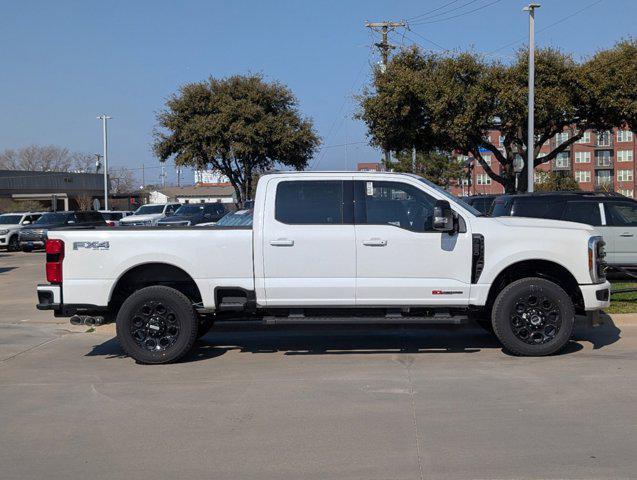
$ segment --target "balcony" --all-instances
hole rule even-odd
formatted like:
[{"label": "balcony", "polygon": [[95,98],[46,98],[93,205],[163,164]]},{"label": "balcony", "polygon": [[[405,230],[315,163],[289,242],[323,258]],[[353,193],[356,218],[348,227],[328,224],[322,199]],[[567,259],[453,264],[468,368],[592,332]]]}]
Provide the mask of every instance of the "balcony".
[{"label": "balcony", "polygon": [[613,163],[613,159],[608,157],[605,157],[601,158],[596,158],[595,161],[594,166],[595,170],[611,170],[614,168]]},{"label": "balcony", "polygon": [[604,132],[602,133],[598,133],[594,146],[597,149],[612,149],[614,142],[614,135],[610,132]]}]

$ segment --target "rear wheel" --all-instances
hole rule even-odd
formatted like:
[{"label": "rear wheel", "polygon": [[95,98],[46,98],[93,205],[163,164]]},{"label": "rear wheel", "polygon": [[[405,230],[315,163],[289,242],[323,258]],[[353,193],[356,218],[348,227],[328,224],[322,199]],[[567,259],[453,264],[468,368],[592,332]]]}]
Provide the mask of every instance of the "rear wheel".
[{"label": "rear wheel", "polygon": [[140,363],[149,364],[159,364],[177,361],[189,352],[192,347],[197,336],[199,320],[190,300],[182,293],[172,288],[164,286],[152,286],[138,290],[125,300],[116,318],[117,336],[126,353]]},{"label": "rear wheel", "polygon": [[559,285],[545,279],[532,277],[515,281],[504,288],[495,300],[492,313],[492,322],[495,333],[504,346],[511,352],[518,355],[531,356],[542,356],[552,354],[562,349],[571,338],[574,324],[574,309],[571,299]]},{"label": "rear wheel", "polygon": [[14,252],[19,250],[20,249],[18,235],[12,235],[14,236],[10,237],[9,242],[7,246],[7,250],[10,252]]}]

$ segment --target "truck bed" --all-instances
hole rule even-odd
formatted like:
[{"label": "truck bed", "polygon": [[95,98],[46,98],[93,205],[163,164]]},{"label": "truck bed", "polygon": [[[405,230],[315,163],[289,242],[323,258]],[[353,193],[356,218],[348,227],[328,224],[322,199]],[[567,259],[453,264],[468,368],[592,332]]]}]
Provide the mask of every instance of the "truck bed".
[{"label": "truck bed", "polygon": [[142,227],[59,229],[49,231],[49,238],[64,240],[65,251],[62,293],[64,304],[77,304],[106,306],[119,278],[133,267],[153,263],[167,264],[181,269],[192,277],[200,291],[204,307],[214,307],[214,289],[218,286],[231,286],[254,290],[252,245],[253,233],[250,227]]}]

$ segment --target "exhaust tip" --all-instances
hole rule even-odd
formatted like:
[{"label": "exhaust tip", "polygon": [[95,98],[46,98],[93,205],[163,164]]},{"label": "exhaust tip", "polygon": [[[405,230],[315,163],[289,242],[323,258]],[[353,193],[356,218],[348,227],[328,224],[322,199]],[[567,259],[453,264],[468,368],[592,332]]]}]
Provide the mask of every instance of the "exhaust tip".
[{"label": "exhaust tip", "polygon": [[88,316],[87,316],[84,321],[84,324],[87,325],[93,326],[96,324],[95,319],[94,317]]},{"label": "exhaust tip", "polygon": [[70,319],[70,323],[73,325],[80,325],[84,324],[84,320],[81,316],[77,315],[73,315]]}]

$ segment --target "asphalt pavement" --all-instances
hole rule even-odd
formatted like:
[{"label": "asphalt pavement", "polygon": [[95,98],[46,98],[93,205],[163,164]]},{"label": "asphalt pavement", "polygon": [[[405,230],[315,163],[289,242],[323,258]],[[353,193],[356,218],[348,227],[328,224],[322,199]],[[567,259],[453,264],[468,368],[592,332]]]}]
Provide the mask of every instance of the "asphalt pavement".
[{"label": "asphalt pavement", "polygon": [[598,479],[637,478],[637,323],[610,321],[595,330],[579,329],[563,354],[542,358],[517,358],[504,353],[495,339],[476,327],[253,328],[214,330],[199,341],[192,355],[178,365],[140,366],[121,352],[111,325],[90,332],[35,309],[35,285],[44,280],[44,254],[0,253],[0,479],[129,479],[133,478],[262,479],[530,479],[543,478]]}]

